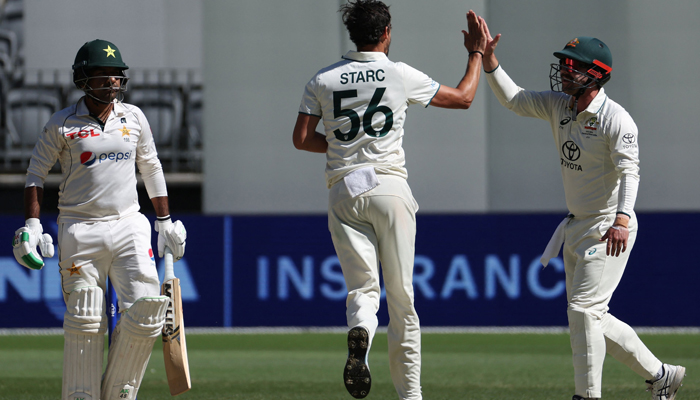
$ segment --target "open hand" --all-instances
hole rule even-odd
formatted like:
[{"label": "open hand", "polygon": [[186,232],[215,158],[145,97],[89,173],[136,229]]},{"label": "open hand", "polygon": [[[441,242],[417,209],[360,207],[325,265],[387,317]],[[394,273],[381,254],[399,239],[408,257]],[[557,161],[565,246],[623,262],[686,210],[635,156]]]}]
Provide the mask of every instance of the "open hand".
[{"label": "open hand", "polygon": [[500,40],[501,34],[497,34],[495,38],[492,37],[488,28],[488,26],[483,18],[484,17],[479,17],[479,24],[484,31],[485,36],[486,40],[486,44],[484,53],[485,57],[493,54],[497,45],[499,40]]},{"label": "open hand", "polygon": [[478,51],[483,54],[486,48],[487,42],[486,37],[486,33],[480,23],[483,19],[475,14],[471,9],[467,14],[468,31],[462,30],[464,37],[464,46],[469,52]]}]

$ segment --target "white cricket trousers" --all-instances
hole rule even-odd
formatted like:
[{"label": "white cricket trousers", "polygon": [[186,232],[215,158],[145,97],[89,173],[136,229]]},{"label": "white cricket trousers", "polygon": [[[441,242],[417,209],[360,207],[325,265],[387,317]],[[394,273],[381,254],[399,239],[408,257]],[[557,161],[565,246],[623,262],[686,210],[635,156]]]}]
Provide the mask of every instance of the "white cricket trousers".
[{"label": "white cricket trousers", "polygon": [[644,378],[648,380],[660,369],[662,364],[642,342],[632,328],[608,313],[608,304],[621,279],[637,235],[637,220],[634,213],[630,219],[627,250],[618,257],[606,256],[606,243],[599,240],[613,223],[615,214],[581,218],[575,217],[570,220],[565,229],[564,258],[568,307],[567,312],[568,316],[575,377],[575,394],[587,398],[602,398],[602,371],[606,352]]},{"label": "white cricket trousers", "polygon": [[107,294],[106,281],[109,276],[119,300],[119,308],[123,311],[131,307],[135,301],[142,297],[156,296],[160,295],[160,285],[151,245],[151,224],[142,213],[135,213],[115,220],[106,221],[60,222],[58,240],[59,248],[59,263],[61,271],[63,291],[65,300],[72,291],[85,287],[98,286]]},{"label": "white cricket trousers", "polygon": [[340,261],[348,292],[346,307],[347,324],[351,328],[359,325],[368,329],[370,336],[370,346],[378,325],[376,314],[379,308],[381,291],[379,276],[379,267],[381,263],[390,320],[388,327],[388,345],[391,376],[400,399],[421,400],[420,374],[421,368],[421,339],[419,321],[414,305],[413,276],[416,226],[415,213],[418,207],[406,180],[400,177],[388,175],[378,175],[380,184],[373,189],[354,198],[349,193],[343,180],[331,187],[329,198],[329,227],[336,252]]}]

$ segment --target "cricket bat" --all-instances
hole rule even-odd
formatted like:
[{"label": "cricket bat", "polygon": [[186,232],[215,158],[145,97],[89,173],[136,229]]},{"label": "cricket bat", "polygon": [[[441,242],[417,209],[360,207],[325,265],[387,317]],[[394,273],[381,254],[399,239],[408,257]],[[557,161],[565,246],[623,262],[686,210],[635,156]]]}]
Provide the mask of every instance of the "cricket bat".
[{"label": "cricket bat", "polygon": [[165,368],[171,396],[179,395],[191,389],[191,383],[186,345],[180,284],[179,279],[174,276],[173,265],[173,256],[171,250],[166,246],[164,260],[165,268],[161,294],[169,298],[169,305],[167,309],[165,321],[162,331],[163,348]]}]

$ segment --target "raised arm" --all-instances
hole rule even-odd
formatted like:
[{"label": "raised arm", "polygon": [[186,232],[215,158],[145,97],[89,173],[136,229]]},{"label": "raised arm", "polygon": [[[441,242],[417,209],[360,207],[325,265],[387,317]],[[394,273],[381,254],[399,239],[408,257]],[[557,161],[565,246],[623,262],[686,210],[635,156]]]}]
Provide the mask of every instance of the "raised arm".
[{"label": "raised arm", "polygon": [[483,25],[479,22],[484,20],[478,16],[471,10],[467,13],[468,31],[463,30],[464,40],[464,45],[469,53],[469,60],[465,74],[455,89],[444,85],[441,86],[430,104],[437,107],[455,109],[469,109],[476,94],[480,77],[482,60],[486,47],[486,34]]},{"label": "raised arm", "polygon": [[501,37],[499,33],[494,39],[490,34],[488,26],[484,20],[480,17],[480,25],[485,32],[486,39],[487,43],[483,63],[487,82],[501,105],[521,116],[525,116],[537,118],[545,120],[549,118],[552,105],[552,100],[557,96],[552,96],[552,92],[544,92],[528,91],[518,86],[508,75],[500,65],[494,53],[496,47]]}]

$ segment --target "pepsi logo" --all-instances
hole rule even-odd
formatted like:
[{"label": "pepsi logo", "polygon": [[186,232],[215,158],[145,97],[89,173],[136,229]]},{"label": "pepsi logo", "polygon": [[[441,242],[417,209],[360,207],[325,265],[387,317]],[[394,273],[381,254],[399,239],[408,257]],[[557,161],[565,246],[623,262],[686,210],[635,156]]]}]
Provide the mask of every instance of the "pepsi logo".
[{"label": "pepsi logo", "polygon": [[81,164],[88,166],[91,166],[96,160],[96,156],[94,153],[90,152],[83,152],[80,156],[80,160]]},{"label": "pepsi logo", "polygon": [[84,165],[89,167],[97,161],[98,163],[106,162],[110,161],[117,162],[124,160],[130,160],[131,152],[116,152],[104,153],[97,155],[91,152],[83,152],[80,156],[80,162]]}]

